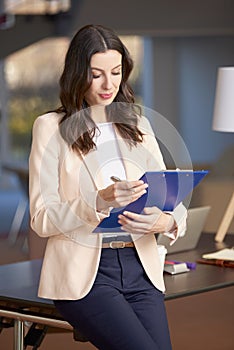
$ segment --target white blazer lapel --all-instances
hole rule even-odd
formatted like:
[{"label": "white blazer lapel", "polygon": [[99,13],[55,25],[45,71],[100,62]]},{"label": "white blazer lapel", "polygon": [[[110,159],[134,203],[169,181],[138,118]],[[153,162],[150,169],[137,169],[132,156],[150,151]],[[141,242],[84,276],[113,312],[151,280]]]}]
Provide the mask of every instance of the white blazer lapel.
[{"label": "white blazer lapel", "polygon": [[81,156],[83,160],[84,165],[86,168],[86,170],[89,174],[93,181],[96,188],[97,189],[103,188],[104,186],[104,182],[102,174],[100,170],[100,167],[97,156],[97,152],[98,151],[94,150],[85,155],[81,154]]}]

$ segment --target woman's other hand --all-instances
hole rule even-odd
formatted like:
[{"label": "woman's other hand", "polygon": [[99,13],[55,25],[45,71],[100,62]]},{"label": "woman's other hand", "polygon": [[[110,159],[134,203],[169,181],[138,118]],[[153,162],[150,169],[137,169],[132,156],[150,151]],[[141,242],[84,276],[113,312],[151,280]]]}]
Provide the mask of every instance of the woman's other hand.
[{"label": "woman's other hand", "polygon": [[121,225],[121,229],[125,231],[130,233],[141,234],[150,234],[170,232],[176,229],[176,224],[172,215],[165,213],[156,207],[148,207],[144,209],[144,214],[137,214],[132,212],[124,211],[123,215],[119,215],[119,221],[118,221]]},{"label": "woman's other hand", "polygon": [[97,202],[97,210],[100,211],[107,209],[110,207],[116,208],[128,205],[130,203],[135,201],[139,198],[146,193],[146,188],[149,186],[141,180],[135,181],[119,181],[111,185],[104,189],[98,191]]}]

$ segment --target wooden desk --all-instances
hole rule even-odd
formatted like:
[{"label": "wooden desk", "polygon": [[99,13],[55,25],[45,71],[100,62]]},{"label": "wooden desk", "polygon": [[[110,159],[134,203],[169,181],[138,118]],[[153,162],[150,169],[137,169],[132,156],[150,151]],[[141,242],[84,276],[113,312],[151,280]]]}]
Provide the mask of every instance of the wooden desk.
[{"label": "wooden desk", "polygon": [[[58,313],[50,300],[38,298],[37,295],[38,284],[42,260],[32,260],[23,262],[0,266],[0,316],[14,320],[15,335],[14,338],[14,350],[23,350],[23,342],[24,334],[23,321],[29,321],[35,323],[72,330],[72,327],[66,322],[62,318]],[[210,265],[198,264],[196,269],[189,272],[177,275],[165,275],[166,293],[165,299],[168,300],[205,292],[234,285],[234,270],[231,268],[212,266]],[[234,246],[234,235],[227,235],[222,245],[214,242],[214,235],[210,234],[202,234],[197,249],[191,251],[172,254],[168,258],[183,261],[189,261],[193,262],[200,258],[203,253],[209,252],[229,246]]]},{"label": "wooden desk", "polygon": [[[165,275],[166,293],[166,300],[187,296],[227,287],[234,285],[234,269],[230,268],[220,267],[211,265],[197,264],[196,270],[191,270],[190,272],[172,276],[170,275]],[[234,234],[230,234],[225,237],[225,241],[222,243],[218,243],[214,241],[215,235],[208,233],[203,233],[196,249],[175,254],[168,255],[168,259],[186,262],[184,261],[196,262],[202,255],[202,254],[211,252],[228,247],[234,247]]]}]

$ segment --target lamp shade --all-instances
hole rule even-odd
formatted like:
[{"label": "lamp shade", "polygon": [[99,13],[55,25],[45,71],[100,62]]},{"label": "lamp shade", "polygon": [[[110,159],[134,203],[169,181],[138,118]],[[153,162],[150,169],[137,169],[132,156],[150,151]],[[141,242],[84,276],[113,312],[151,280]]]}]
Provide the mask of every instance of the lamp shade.
[{"label": "lamp shade", "polygon": [[234,67],[222,67],[218,69],[217,79],[215,100],[214,107],[213,122],[212,129],[217,131],[230,132],[234,132]]}]

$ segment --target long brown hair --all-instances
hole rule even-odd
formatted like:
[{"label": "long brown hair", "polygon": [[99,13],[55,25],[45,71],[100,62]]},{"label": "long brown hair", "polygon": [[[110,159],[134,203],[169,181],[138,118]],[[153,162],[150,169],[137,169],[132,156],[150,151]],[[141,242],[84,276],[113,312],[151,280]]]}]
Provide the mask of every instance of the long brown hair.
[{"label": "long brown hair", "polygon": [[[143,134],[137,127],[137,119],[141,112],[135,108],[133,91],[128,83],[128,79],[133,67],[133,62],[127,49],[116,34],[111,29],[98,25],[87,25],[79,30],[72,39],[66,55],[64,68],[60,80],[60,96],[61,106],[55,112],[64,114],[59,125],[60,132],[65,141],[71,146],[73,150],[86,154],[96,146],[93,140],[97,127],[90,115],[89,109],[84,97],[92,82],[92,74],[90,64],[92,55],[109,50],[117,50],[122,56],[122,78],[118,93],[112,104],[106,107],[107,120],[115,123],[117,130],[130,146],[142,142]],[[115,119],[118,114],[118,120]]]}]

